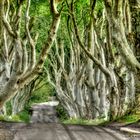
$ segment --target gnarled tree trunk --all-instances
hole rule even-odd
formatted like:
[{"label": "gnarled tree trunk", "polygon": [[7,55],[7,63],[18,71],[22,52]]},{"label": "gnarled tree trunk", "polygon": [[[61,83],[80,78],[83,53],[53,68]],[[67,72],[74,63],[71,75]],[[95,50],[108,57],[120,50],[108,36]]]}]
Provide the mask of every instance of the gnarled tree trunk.
[{"label": "gnarled tree trunk", "polygon": [[[24,36],[21,36],[20,29],[21,31],[21,19],[23,10],[22,9],[25,0],[16,2],[15,0],[13,3],[15,7],[15,11],[13,12],[11,1],[7,0],[1,0],[0,3],[0,30],[3,32],[0,32],[0,43],[1,47],[0,56],[0,107],[1,109],[8,100],[9,100],[18,93],[18,94],[22,94],[24,90],[23,88],[27,86],[32,80],[36,78],[41,71],[42,68],[45,60],[46,60],[48,52],[51,47],[53,43],[59,26],[60,20],[60,14],[57,10],[58,2],[54,0],[50,0],[50,6],[52,17],[52,24],[49,31],[48,37],[43,46],[42,51],[38,60],[36,60],[36,52],[35,48],[37,39],[37,34],[34,40],[31,35],[31,31],[29,27],[30,26],[31,28],[32,24],[30,21],[29,12],[30,4],[30,0],[26,0],[25,21],[24,19],[25,27],[24,31]],[[30,50],[29,53],[26,51]]]}]

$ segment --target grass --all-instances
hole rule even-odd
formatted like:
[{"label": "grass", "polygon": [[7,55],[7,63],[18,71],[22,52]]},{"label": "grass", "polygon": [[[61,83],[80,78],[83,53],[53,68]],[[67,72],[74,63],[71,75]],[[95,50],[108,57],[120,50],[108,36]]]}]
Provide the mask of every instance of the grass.
[{"label": "grass", "polygon": [[18,114],[18,115],[21,121],[22,120],[23,122],[27,122],[27,124],[30,120],[30,115],[27,110],[23,110],[23,111]]},{"label": "grass", "polygon": [[103,119],[87,120],[83,119],[69,119],[67,120],[63,120],[62,123],[67,124],[71,124],[84,125],[98,125],[103,123],[104,122],[106,121]]},{"label": "grass", "polygon": [[117,122],[128,124],[138,122],[136,121],[140,120],[140,114],[132,114],[124,116],[123,117],[117,120]]},{"label": "grass", "polygon": [[[79,119],[81,118],[77,119],[69,119],[67,118],[66,120],[65,116],[63,119],[60,118],[61,123],[65,124],[69,124],[84,125],[100,125],[108,123],[108,122],[103,119],[97,119],[91,120]],[[0,119],[1,121],[16,122],[24,122],[28,123],[30,119],[30,115],[28,111],[27,110],[23,110],[23,111],[19,113],[16,115],[10,116],[0,115]],[[116,122],[120,123],[124,123],[127,124],[138,122],[136,121],[140,120],[140,114],[132,114],[124,116],[123,117],[116,120]]]},{"label": "grass", "polygon": [[[63,120],[62,123],[67,124],[75,124],[79,125],[77,124],[82,125],[105,125],[109,123],[110,123],[110,122],[103,119],[97,119],[91,120],[77,119],[66,119],[68,120]],[[140,120],[140,113],[137,113],[126,115],[116,120],[116,122],[120,123],[129,124],[134,123]]]},{"label": "grass", "polygon": [[0,115],[0,121],[14,122],[24,122],[28,123],[30,120],[30,115],[28,110],[26,109],[24,109],[24,110],[15,115]]},{"label": "grass", "polygon": [[1,115],[0,116],[0,121],[13,122],[23,122],[18,115],[11,116]]}]

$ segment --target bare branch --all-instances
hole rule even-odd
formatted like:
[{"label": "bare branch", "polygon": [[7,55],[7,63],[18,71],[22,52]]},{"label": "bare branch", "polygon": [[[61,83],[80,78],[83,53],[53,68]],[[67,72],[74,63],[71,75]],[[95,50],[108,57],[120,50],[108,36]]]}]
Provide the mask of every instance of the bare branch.
[{"label": "bare branch", "polygon": [[26,71],[27,71],[28,67],[28,55],[26,46],[27,42],[28,41],[22,41],[22,44],[23,48],[22,46],[23,52],[22,65],[22,69],[24,75]]},{"label": "bare branch", "polygon": [[72,14],[72,19],[74,27],[77,40],[79,44],[89,58],[97,65],[104,74],[110,77],[112,77],[110,75],[110,71],[105,67],[101,64],[101,62],[97,59],[86,49],[81,40],[79,35],[77,25],[75,19],[74,14]]},{"label": "bare branch", "polygon": [[[49,33],[47,40],[44,45],[44,46],[40,55],[40,58],[38,64],[35,66],[39,69],[41,69],[45,60],[47,56],[48,52],[50,49],[55,39],[57,31],[59,26],[60,20],[60,14],[54,12],[53,15],[53,19],[51,27]],[[54,0],[51,1],[51,2],[51,8],[52,7],[54,7],[54,4],[56,6],[54,3],[55,3]],[[52,2],[53,1],[53,4]]]},{"label": "bare branch", "polygon": [[26,14],[25,21],[25,27],[27,34],[28,40],[31,47],[31,60],[30,69],[33,69],[36,63],[36,56],[35,43],[30,34],[29,27],[29,21],[30,19],[29,14],[30,4],[30,0],[27,0]]},{"label": "bare branch", "polygon": [[14,38],[16,38],[16,34],[13,30],[9,23],[6,19],[4,15],[3,16],[3,22],[5,27],[10,35]]},{"label": "bare branch", "polygon": [[[40,73],[41,72],[44,62],[46,59],[49,51],[55,39],[57,31],[59,26],[60,20],[60,15],[59,13],[55,13],[54,11],[53,16],[52,25],[51,25],[48,37],[45,43],[43,48],[42,49],[42,53],[41,51],[40,57],[38,62],[32,71],[29,72],[22,77],[19,81],[19,83],[21,86],[22,87],[26,84],[27,84],[37,76],[39,72]],[[56,5],[54,0],[53,0],[53,4],[51,1],[50,4],[51,2],[51,7],[57,6]],[[27,14],[28,16],[28,13]]]}]

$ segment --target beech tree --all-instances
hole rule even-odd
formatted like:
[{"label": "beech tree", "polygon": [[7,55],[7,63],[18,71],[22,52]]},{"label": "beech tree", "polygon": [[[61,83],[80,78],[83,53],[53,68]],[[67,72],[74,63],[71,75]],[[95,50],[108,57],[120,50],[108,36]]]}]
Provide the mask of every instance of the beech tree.
[{"label": "beech tree", "polygon": [[[135,0],[134,1],[130,0],[130,6],[132,21],[132,33],[134,45],[134,49],[135,55],[136,56],[138,61],[140,62],[140,40],[139,42],[140,38],[140,5],[139,1]],[[140,95],[139,97],[140,87],[140,72],[138,71],[137,70],[137,75],[135,76],[136,86],[137,101],[136,102],[137,106],[139,106],[139,99]]]},{"label": "beech tree", "polygon": [[[87,3],[87,7],[82,9],[80,13],[77,13],[78,10],[76,6],[82,7],[83,3],[78,2],[71,0],[73,1],[66,1],[68,16],[67,21],[68,25],[67,25],[69,37],[69,43],[67,48],[64,42],[58,41],[55,42],[55,47],[50,54],[50,71],[47,71],[50,82],[55,88],[59,99],[68,113],[71,118],[86,118],[90,119],[101,118],[108,119],[112,120],[123,115],[131,110],[135,102],[135,82],[134,75],[140,67],[140,64],[137,59],[134,53],[135,45],[132,30],[132,24],[130,6],[130,0],[121,1],[123,0],[116,1],[106,0],[100,2],[103,6],[103,10],[99,13],[95,11],[96,6],[100,3],[97,1],[91,1]],[[84,9],[89,11],[83,17],[81,16]],[[87,23],[82,22],[82,18],[84,21],[87,16]]]},{"label": "beech tree", "polygon": [[[36,44],[38,36],[38,34],[34,35],[31,35],[32,26],[32,21],[30,18],[29,12],[30,6],[30,0],[21,0],[17,1],[5,0],[0,0],[0,48],[1,46],[0,55],[0,106],[1,110],[2,108],[6,102],[12,98],[16,93],[21,94],[23,90],[23,88],[27,86],[33,79],[35,79],[42,70],[43,64],[47,57],[47,55],[54,41],[59,26],[60,20],[61,8],[58,12],[57,8],[59,1],[54,0],[50,0],[50,9],[52,16],[52,21],[49,32],[48,31],[48,36],[42,48],[42,50],[38,59],[37,60],[36,53]],[[21,24],[24,21],[25,28],[21,27]],[[23,7],[23,6],[26,6],[25,11]],[[21,28],[23,29],[22,34],[21,33]]]},{"label": "beech tree", "polygon": [[[11,0],[0,0],[0,44],[1,48],[0,53],[0,108],[2,108],[7,101],[12,99],[13,113],[14,115],[22,109],[27,99],[30,95],[35,84],[34,83],[38,76],[43,70],[46,72],[48,80],[55,89],[59,100],[71,118],[98,119],[102,118],[106,120],[112,120],[123,115],[131,110],[135,103],[136,99],[136,93],[135,86],[136,80],[135,76],[140,68],[140,64],[136,55],[139,51],[139,41],[138,43],[139,26],[134,20],[139,12],[139,4],[137,0],[133,1],[129,0],[96,0],[84,1],[66,0],[62,1],[54,0],[49,0],[50,12],[52,16],[50,29],[46,35],[46,40],[41,50],[39,57],[36,53],[36,45],[38,41],[38,33],[33,34],[33,18],[29,15],[30,7],[30,0],[20,0],[16,2]],[[43,67],[47,57],[47,66]],[[62,16],[61,23],[60,21],[61,15]]]}]

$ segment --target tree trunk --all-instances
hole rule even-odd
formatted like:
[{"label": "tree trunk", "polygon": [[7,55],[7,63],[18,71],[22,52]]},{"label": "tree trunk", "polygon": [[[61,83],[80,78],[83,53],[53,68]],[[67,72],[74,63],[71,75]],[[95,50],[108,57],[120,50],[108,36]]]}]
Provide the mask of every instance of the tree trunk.
[{"label": "tree trunk", "polygon": [[[27,86],[33,79],[35,79],[42,70],[42,68],[47,57],[48,52],[52,45],[56,36],[60,21],[60,14],[57,10],[58,2],[54,0],[50,0],[50,7],[52,15],[52,24],[50,28],[48,37],[42,49],[42,51],[38,60],[38,62],[36,62],[36,52],[35,48],[37,36],[33,39],[30,32],[31,32],[29,28],[30,24],[29,10],[30,8],[30,0],[26,0],[25,18],[24,22],[25,24],[25,28],[23,32],[25,33],[24,37],[22,37],[20,32],[21,28],[21,18],[23,14],[22,13],[23,1],[18,2],[18,7],[15,6],[15,11],[13,12],[11,8],[11,2],[9,1],[1,0],[0,3],[0,45],[4,47],[1,48],[0,55],[0,63],[1,61],[0,68],[0,108],[2,108],[6,102],[12,98],[17,94],[22,94],[24,90],[23,88]],[[27,52],[27,50],[30,50],[30,53]],[[15,4],[14,1],[13,4]],[[28,49],[26,48],[29,47]]]}]

